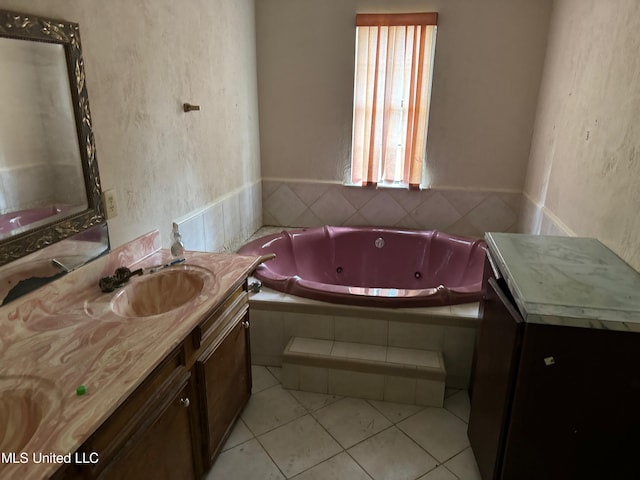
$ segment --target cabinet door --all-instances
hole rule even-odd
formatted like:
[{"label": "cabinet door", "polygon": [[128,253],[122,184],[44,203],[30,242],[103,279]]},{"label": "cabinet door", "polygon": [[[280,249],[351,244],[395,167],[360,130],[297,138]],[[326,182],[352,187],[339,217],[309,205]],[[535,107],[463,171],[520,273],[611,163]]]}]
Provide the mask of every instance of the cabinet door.
[{"label": "cabinet door", "polygon": [[503,463],[502,473],[505,480],[591,480],[640,478],[640,468],[637,458],[640,447],[638,432],[640,428],[640,371],[640,333],[538,324],[526,325]]},{"label": "cabinet door", "polygon": [[245,308],[231,321],[226,329],[221,341],[213,344],[196,361],[196,372],[200,403],[202,434],[204,444],[205,466],[210,466],[221,447],[237,417],[251,395],[251,373],[249,343],[249,323],[248,310]]},{"label": "cabinet door", "polygon": [[118,480],[147,478],[172,480],[177,479],[193,479],[197,478],[194,462],[192,436],[189,409],[191,403],[190,396],[189,374],[185,372],[178,383],[174,382],[158,396],[159,400],[152,410],[146,412],[147,422],[129,439],[116,456],[97,478]]},{"label": "cabinet door", "polygon": [[505,292],[494,278],[489,278],[482,308],[483,314],[478,335],[476,356],[468,431],[470,442],[483,480],[495,479],[499,477],[501,458],[504,445],[519,357],[523,328],[522,318]]}]

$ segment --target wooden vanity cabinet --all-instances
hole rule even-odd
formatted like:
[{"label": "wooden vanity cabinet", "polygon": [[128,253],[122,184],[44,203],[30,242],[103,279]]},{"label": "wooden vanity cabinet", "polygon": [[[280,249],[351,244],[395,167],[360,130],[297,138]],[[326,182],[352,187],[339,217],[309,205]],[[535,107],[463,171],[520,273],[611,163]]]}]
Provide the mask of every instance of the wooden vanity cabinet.
[{"label": "wooden vanity cabinet", "polygon": [[196,356],[194,371],[199,403],[199,419],[204,468],[208,469],[213,463],[235,421],[250,397],[252,384],[251,373],[249,333],[248,295],[244,286],[231,294],[220,309],[202,324],[200,330],[202,338],[206,339],[195,352]]},{"label": "wooden vanity cabinet", "polygon": [[168,357],[90,438],[77,453],[81,458],[90,459],[92,454],[99,454],[99,462],[82,464],[80,468],[85,478],[120,480],[126,478],[182,479],[199,478],[200,470],[193,453],[197,441],[192,413],[194,393],[190,373],[185,367],[182,349],[178,349]]},{"label": "wooden vanity cabinet", "polygon": [[76,457],[90,459],[97,451],[99,462],[63,466],[52,478],[73,478],[115,480],[144,478],[163,479],[198,479],[209,469],[238,416],[250,397],[252,384],[250,359],[248,295],[245,281],[193,330],[180,347],[170,354],[136,390],[83,445],[76,453]]}]

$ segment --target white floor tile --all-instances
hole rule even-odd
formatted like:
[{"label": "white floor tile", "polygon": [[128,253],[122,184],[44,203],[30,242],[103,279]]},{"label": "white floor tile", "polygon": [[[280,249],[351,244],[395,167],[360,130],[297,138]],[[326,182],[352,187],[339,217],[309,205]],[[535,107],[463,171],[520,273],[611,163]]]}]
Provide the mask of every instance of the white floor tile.
[{"label": "white floor tile", "polygon": [[345,398],[315,412],[314,416],[318,421],[344,448],[348,448],[365,439],[391,426],[391,424],[384,416],[365,401],[360,399],[350,398]]},{"label": "white floor tile", "polygon": [[257,393],[268,388],[278,384],[279,380],[272,375],[266,367],[253,365],[251,368],[252,370],[252,393]]},{"label": "white floor tile", "polygon": [[462,452],[447,462],[446,462],[445,466],[450,470],[461,480],[481,480],[480,474],[471,448],[467,448]]},{"label": "white floor tile", "polygon": [[228,438],[223,446],[222,451],[224,451],[234,447],[244,442],[253,438],[253,435],[248,429],[240,417],[236,422]]},{"label": "white floor tile", "polygon": [[445,408],[430,408],[373,400],[366,400],[283,389],[279,384],[282,371],[279,367],[254,367],[252,371],[254,383],[254,392],[240,419],[236,423],[211,471],[206,476],[207,480],[231,479],[236,480],[281,480],[294,477],[298,480],[392,480],[480,480],[477,468],[466,434],[469,405],[467,390],[447,390]]},{"label": "white floor tile", "polygon": [[259,435],[280,426],[305,414],[306,410],[285,390],[279,385],[277,385],[252,395],[241,416],[246,425],[254,435]]},{"label": "white floor tile", "polygon": [[445,399],[444,408],[445,408],[468,424],[469,419],[470,405],[469,397],[467,390],[461,390],[455,394]]},{"label": "white floor tile", "polygon": [[312,412],[331,404],[343,398],[343,397],[336,395],[299,391],[300,390],[288,390],[291,395],[304,407],[310,412]]},{"label": "white floor tile", "polygon": [[456,455],[469,446],[467,434],[467,424],[445,409],[439,408],[427,408],[399,423],[398,427],[441,463]]},{"label": "white floor tile", "polygon": [[418,480],[458,480],[458,478],[444,466],[440,466],[425,475],[419,478]]},{"label": "white floor tile", "polygon": [[446,387],[445,390],[445,398],[447,398],[461,391],[462,390],[458,388],[454,388]]},{"label": "white floor tile", "polygon": [[258,442],[254,439],[222,453],[218,457],[214,465],[205,478],[208,480],[231,479],[238,480],[284,480],[285,478],[274,464]]},{"label": "white floor tile", "polygon": [[425,407],[417,405],[412,405],[380,401],[372,400],[368,400],[368,402],[384,415],[389,420],[394,424],[399,422],[420,411]]},{"label": "white floor tile", "polygon": [[281,367],[269,366],[267,368],[272,375],[280,382],[282,381],[282,369]]},{"label": "white floor tile", "polygon": [[311,415],[307,415],[276,429],[271,431],[257,438],[285,476],[291,477],[308,469],[339,453],[342,449],[335,441],[316,421]]},{"label": "white floor tile", "polygon": [[371,478],[349,455],[343,452],[294,477],[293,480],[327,480],[331,479],[340,480],[371,480]]},{"label": "white floor tile", "polygon": [[412,480],[435,468],[437,464],[436,460],[417,445],[396,427],[392,427],[347,450],[348,452],[365,470],[374,480]]}]

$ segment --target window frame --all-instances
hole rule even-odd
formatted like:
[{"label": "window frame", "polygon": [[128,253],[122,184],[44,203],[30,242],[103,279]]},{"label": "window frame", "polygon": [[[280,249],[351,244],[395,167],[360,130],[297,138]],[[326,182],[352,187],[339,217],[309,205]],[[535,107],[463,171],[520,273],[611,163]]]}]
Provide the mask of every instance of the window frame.
[{"label": "window frame", "polygon": [[[373,186],[387,188],[422,189],[426,182],[426,150],[434,64],[438,14],[434,12],[419,13],[381,14],[356,14],[356,48],[354,58],[354,81],[351,144],[349,163],[349,177],[345,184],[362,187]],[[401,102],[401,109],[407,109],[408,113],[401,111],[400,120],[391,121],[389,112],[398,106],[398,90],[402,94],[402,98],[410,102],[408,107]],[[399,166],[392,160],[393,143],[399,139],[406,141],[397,144],[404,157]],[[391,71],[402,83],[401,87],[388,86]],[[385,180],[385,172],[402,169],[403,175],[388,175]],[[389,143],[388,130],[394,128],[395,135]],[[358,55],[365,51],[368,55],[365,61]],[[359,42],[364,38],[368,43],[360,48]],[[406,29],[393,30],[389,27],[401,27]],[[366,32],[360,31],[361,27],[369,27]],[[378,81],[382,83],[382,90],[378,90]],[[395,60],[396,66],[386,67]],[[368,96],[363,104],[363,94]],[[407,58],[412,58],[411,63],[407,64]],[[362,88],[366,88],[367,92],[363,93]],[[376,104],[381,101],[382,107]]]}]

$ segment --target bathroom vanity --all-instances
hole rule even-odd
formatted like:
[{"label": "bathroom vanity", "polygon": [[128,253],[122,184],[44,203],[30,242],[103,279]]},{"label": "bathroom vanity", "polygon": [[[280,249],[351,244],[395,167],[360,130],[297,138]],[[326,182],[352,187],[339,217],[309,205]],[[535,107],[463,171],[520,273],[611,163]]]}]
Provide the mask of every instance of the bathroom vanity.
[{"label": "bathroom vanity", "polygon": [[[3,307],[1,320],[0,381],[16,383],[11,390],[24,396],[24,404],[33,406],[29,415],[11,416],[27,424],[8,424],[9,431],[28,431],[31,435],[2,442],[3,452],[16,451],[16,461],[0,463],[0,478],[98,478],[102,479],[141,478],[200,478],[211,466],[233,424],[251,394],[247,275],[256,268],[259,258],[230,254],[186,253],[186,263],[131,279],[129,284],[111,293],[101,293],[96,278],[113,272],[113,267],[128,264],[126,251],[115,250],[99,264],[99,260]],[[170,259],[168,252],[159,249],[135,265],[141,267],[162,263]],[[161,290],[159,296],[133,294],[146,282]],[[32,454],[69,456],[54,462],[34,463]],[[76,386],[85,385],[87,394],[77,395]],[[20,463],[20,453],[27,453],[29,461]],[[191,289],[196,289],[176,303],[175,299]],[[126,294],[128,305],[138,310],[122,309]]]},{"label": "bathroom vanity", "polygon": [[481,304],[481,322],[476,347],[468,435],[483,480],[638,478],[640,466],[635,457],[640,446],[640,275],[595,239],[490,233],[486,237],[489,248],[484,277],[485,296]]}]

